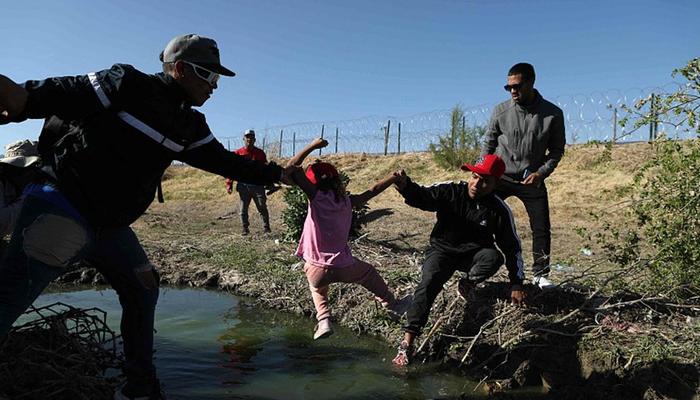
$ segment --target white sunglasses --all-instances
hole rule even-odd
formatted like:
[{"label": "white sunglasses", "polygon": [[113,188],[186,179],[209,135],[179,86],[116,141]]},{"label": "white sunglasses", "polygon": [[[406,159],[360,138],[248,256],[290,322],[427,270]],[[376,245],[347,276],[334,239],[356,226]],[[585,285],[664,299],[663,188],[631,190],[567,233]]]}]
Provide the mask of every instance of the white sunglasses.
[{"label": "white sunglasses", "polygon": [[198,77],[207,82],[210,86],[214,87],[217,83],[220,77],[218,73],[211,71],[205,68],[190,62],[182,60],[183,62],[191,66]]}]

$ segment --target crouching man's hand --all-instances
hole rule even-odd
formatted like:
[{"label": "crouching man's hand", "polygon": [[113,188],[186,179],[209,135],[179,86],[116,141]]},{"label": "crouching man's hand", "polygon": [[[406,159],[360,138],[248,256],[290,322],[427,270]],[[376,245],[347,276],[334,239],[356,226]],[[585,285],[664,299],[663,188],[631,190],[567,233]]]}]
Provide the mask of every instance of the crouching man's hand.
[{"label": "crouching man's hand", "polygon": [[510,295],[511,299],[511,303],[518,306],[525,306],[526,294],[523,289],[522,285],[518,284],[514,284],[511,288],[511,293]]}]

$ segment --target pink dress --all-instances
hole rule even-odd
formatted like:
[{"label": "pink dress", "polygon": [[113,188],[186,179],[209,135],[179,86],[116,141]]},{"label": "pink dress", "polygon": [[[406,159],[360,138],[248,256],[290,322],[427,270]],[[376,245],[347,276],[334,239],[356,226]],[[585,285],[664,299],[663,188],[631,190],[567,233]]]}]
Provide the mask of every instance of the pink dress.
[{"label": "pink dress", "polygon": [[316,316],[319,321],[331,317],[331,312],[328,300],[328,289],[330,284],[335,282],[356,283],[361,285],[373,293],[383,306],[387,307],[396,300],[385,282],[372,265],[354,258],[351,253],[348,243],[348,239],[352,217],[352,208],[350,198],[346,195],[337,200],[334,192],[317,191],[314,197],[309,203],[307,215],[296,255],[302,257],[305,261],[304,271],[308,281],[316,311]]},{"label": "pink dress", "polygon": [[348,239],[352,217],[352,208],[349,196],[345,195],[336,200],[336,193],[329,191],[322,191],[318,190],[309,203],[306,218],[296,255],[302,258],[308,263],[318,267],[345,267],[355,263],[348,245]]}]

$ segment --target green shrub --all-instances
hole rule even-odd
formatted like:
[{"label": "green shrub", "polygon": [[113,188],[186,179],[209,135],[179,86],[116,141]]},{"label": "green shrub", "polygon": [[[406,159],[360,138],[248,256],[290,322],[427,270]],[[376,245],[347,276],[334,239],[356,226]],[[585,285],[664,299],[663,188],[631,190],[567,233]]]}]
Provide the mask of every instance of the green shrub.
[{"label": "green shrub", "polygon": [[464,111],[459,104],[452,109],[451,126],[450,131],[443,136],[438,136],[438,144],[430,143],[429,150],[438,165],[447,170],[451,170],[460,166],[465,162],[472,162],[478,158],[480,154],[480,143],[486,131],[483,126],[466,127],[464,123]]},{"label": "green shrub", "polygon": [[[282,213],[283,223],[286,228],[285,235],[285,239],[293,241],[298,241],[302,232],[308,209],[308,200],[306,195],[300,188],[294,187],[286,189],[283,196],[283,199],[287,207]],[[366,204],[361,207],[354,208],[350,233],[350,238],[359,237],[361,234],[363,224],[364,226],[363,218],[369,208]],[[348,176],[340,170],[339,172],[341,180],[347,185],[350,180]]]},{"label": "green shrub", "polygon": [[651,274],[649,283],[659,292],[675,291],[676,295],[683,297],[700,292],[700,142],[696,140],[683,142],[662,140],[654,143],[655,157],[635,176],[635,183],[639,189],[638,198],[633,207],[639,225],[642,229],[645,237],[653,246],[653,259],[649,266]]},{"label": "green shrub", "polygon": [[[638,170],[629,191],[634,200],[629,221],[633,223],[619,228],[603,223],[603,230],[594,238],[606,251],[607,258],[617,266],[624,267],[636,264],[645,268],[633,274],[619,277],[627,284],[627,289],[654,295],[666,295],[678,299],[685,299],[700,295],[700,143],[698,139],[683,141],[673,141],[662,137],[653,143],[655,153],[651,160]],[[672,93],[659,93],[640,100],[633,106],[622,107],[630,114],[619,122],[623,127],[631,120],[636,130],[648,124],[666,123],[670,126],[700,133],[698,110],[700,110],[700,57],[689,61],[685,67],[674,70],[673,75],[681,75],[688,81]],[[609,162],[607,153],[601,161]]]}]

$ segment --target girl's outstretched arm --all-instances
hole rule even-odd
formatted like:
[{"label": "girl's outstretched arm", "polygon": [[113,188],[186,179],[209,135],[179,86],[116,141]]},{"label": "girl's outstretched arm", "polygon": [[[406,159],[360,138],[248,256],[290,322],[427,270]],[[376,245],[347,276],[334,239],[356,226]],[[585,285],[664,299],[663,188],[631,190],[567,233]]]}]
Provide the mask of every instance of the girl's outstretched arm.
[{"label": "girl's outstretched arm", "polygon": [[377,182],[371,187],[363,193],[356,195],[350,195],[351,203],[353,207],[358,207],[363,205],[371,199],[379,194],[385,190],[393,184],[398,182],[401,180],[402,172],[405,177],[405,172],[401,171],[393,172]]},{"label": "girl's outstretched arm", "polygon": [[316,138],[303,149],[295,155],[288,161],[287,166],[300,166],[306,157],[313,151],[327,146],[329,142],[324,139],[320,138]]}]

